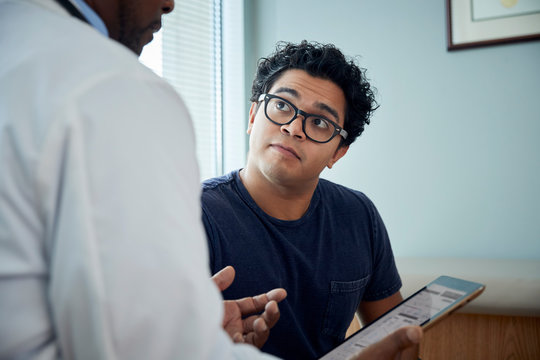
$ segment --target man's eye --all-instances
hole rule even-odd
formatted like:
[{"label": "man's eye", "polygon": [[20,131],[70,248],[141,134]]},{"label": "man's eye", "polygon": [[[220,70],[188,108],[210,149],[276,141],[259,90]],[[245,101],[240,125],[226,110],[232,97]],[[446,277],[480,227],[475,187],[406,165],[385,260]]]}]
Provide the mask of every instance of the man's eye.
[{"label": "man's eye", "polygon": [[290,109],[290,107],[286,102],[280,101],[276,103],[276,108],[281,111],[289,111]]},{"label": "man's eye", "polygon": [[329,126],[328,122],[323,119],[319,118],[313,118],[312,120],[312,124],[317,127],[323,129],[325,129],[329,127]]}]

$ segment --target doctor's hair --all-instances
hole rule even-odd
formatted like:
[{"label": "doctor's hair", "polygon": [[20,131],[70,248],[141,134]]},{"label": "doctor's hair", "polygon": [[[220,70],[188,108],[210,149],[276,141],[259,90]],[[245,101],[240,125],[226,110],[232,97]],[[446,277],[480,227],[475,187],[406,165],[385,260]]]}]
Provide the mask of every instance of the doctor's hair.
[{"label": "doctor's hair", "polygon": [[347,139],[342,139],[340,146],[350,145],[364,130],[364,126],[370,123],[370,118],[374,110],[378,108],[373,88],[368,81],[365,74],[366,70],[359,67],[355,64],[354,60],[346,58],[342,52],[332,44],[323,44],[304,40],[298,44],[286,42],[278,42],[275,52],[268,57],[259,59],[256,74],[252,86],[251,102],[257,102],[261,94],[267,93],[279,77],[287,70],[296,69],[304,70],[312,76],[329,80],[341,88],[344,93],[346,102],[344,128],[348,134]]}]

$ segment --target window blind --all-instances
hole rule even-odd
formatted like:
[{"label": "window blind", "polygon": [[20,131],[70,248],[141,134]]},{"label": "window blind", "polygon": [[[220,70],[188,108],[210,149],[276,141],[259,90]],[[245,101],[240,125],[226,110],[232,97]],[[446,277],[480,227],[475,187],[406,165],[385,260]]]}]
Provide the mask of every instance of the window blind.
[{"label": "window blind", "polygon": [[145,47],[140,58],[141,62],[149,67],[169,82],[182,97],[190,113],[194,125],[201,179],[212,177],[222,173],[222,93],[221,38],[221,0],[175,0],[175,11],[163,17],[163,26],[161,31],[154,36],[154,41]]}]

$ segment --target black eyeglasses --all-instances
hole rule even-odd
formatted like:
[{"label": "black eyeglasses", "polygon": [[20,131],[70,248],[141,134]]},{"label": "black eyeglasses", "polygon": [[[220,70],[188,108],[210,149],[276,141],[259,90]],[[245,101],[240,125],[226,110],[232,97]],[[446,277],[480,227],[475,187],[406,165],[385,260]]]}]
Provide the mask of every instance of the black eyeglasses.
[{"label": "black eyeglasses", "polygon": [[308,139],[318,143],[325,143],[330,141],[337,135],[341,135],[345,140],[348,136],[347,132],[336,123],[320,115],[307,113],[299,109],[289,101],[276,95],[270,94],[261,94],[258,101],[265,101],[265,114],[268,120],[277,125],[287,125],[293,122],[299,115],[303,115],[302,128],[304,133]]}]

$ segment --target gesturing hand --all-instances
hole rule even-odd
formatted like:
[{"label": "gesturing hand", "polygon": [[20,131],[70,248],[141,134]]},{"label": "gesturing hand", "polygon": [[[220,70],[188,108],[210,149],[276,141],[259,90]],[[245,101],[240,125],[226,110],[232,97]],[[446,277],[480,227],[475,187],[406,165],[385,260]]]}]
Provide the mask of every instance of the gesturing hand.
[{"label": "gesturing hand", "polygon": [[[277,303],[283,300],[287,295],[285,289],[274,289],[266,293],[236,300],[228,300],[224,301],[224,316],[222,325],[234,342],[242,342],[251,344],[259,348],[262,347],[268,338],[270,330],[276,323],[280,316],[279,309]],[[234,282],[235,272],[233,266],[228,266],[211,277],[221,292],[226,289]]]}]

